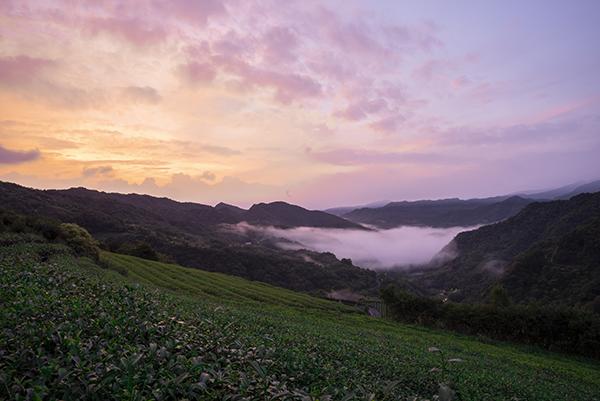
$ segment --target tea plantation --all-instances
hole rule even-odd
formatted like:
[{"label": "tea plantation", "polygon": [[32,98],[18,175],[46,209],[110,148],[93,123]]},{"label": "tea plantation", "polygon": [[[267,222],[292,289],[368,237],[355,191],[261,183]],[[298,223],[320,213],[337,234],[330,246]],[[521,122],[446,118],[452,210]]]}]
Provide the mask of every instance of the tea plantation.
[{"label": "tea plantation", "polygon": [[66,247],[44,243],[24,242],[0,246],[0,400],[182,400],[421,400],[425,399],[460,400],[600,400],[600,362],[589,359],[549,353],[535,349],[498,343],[370,318],[356,310],[328,301],[236,278],[116,254],[102,253],[99,262],[72,256]]}]

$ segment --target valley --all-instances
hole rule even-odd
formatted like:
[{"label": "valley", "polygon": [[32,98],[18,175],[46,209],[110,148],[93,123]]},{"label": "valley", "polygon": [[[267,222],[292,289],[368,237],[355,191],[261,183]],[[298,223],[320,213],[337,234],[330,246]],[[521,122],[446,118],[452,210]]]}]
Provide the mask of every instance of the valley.
[{"label": "valley", "polygon": [[[571,199],[528,203],[516,215],[492,224],[475,219],[479,227],[463,228],[398,227],[386,229],[358,225],[338,217],[279,202],[259,205],[257,213],[221,204],[213,207],[137,195],[123,195],[86,190],[40,191],[1,182],[0,242],[1,294],[6,306],[0,309],[1,340],[6,346],[0,362],[5,397],[112,399],[221,399],[226,396],[253,399],[425,400],[448,393],[454,399],[480,399],[591,400],[599,393],[597,348],[600,343],[600,320],[598,313],[600,193],[574,195]],[[370,317],[369,305],[376,300],[385,308],[384,317]],[[48,338],[43,349],[27,352],[39,338]]]}]

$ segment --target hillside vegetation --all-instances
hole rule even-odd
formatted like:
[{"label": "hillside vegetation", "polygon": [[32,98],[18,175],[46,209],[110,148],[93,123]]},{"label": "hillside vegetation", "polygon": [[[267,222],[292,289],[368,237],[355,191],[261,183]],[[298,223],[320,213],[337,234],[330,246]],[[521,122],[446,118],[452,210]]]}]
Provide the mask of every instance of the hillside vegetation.
[{"label": "hillside vegetation", "polygon": [[241,303],[247,305],[255,303],[260,304],[276,305],[346,312],[354,310],[341,304],[257,282],[248,281],[237,277],[188,268],[177,265],[151,261],[135,257],[107,252],[102,252],[100,265],[117,272],[135,282],[146,284],[160,288],[173,291],[181,295],[187,295],[200,298],[208,302],[222,303],[224,299],[229,303]]},{"label": "hillside vegetation", "polygon": [[482,227],[476,230],[460,233],[447,248],[444,253],[451,256],[426,274],[416,276],[415,281],[433,292],[441,292],[454,300],[475,302],[485,300],[494,285],[502,285],[511,301],[522,303],[539,303],[572,306],[584,306],[595,310],[600,301],[600,193],[582,194],[570,199],[530,204],[517,215],[502,222]]},{"label": "hillside vegetation", "polygon": [[0,248],[0,373],[0,399],[122,400],[175,399],[218,400],[400,400],[429,399],[442,390],[455,392],[454,400],[599,400],[600,388],[599,363],[505,344],[483,343],[476,339],[374,319],[334,303],[234,278],[151,262],[134,257],[102,253],[99,265],[89,258],[76,258],[70,248],[15,235]]}]

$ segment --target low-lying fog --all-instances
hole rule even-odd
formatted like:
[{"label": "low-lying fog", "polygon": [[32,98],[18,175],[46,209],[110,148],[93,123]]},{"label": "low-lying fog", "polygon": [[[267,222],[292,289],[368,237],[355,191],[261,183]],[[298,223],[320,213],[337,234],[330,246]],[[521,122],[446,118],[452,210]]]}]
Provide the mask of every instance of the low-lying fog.
[{"label": "low-lying fog", "polygon": [[268,235],[289,240],[296,243],[280,242],[279,246],[286,249],[300,249],[304,248],[321,252],[332,252],[339,258],[350,258],[355,265],[373,269],[386,269],[396,267],[422,264],[426,263],[454,238],[457,233],[476,228],[468,227],[434,228],[405,226],[391,229],[372,231],[340,229],[328,229],[304,227],[289,229],[281,229],[270,227],[253,227],[246,226],[245,228],[262,232]]}]

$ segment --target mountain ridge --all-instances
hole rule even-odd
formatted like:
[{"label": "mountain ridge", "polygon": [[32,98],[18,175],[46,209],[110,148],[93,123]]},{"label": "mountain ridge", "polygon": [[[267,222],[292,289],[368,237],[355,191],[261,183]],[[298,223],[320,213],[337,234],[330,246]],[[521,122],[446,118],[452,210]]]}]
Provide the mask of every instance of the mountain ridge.
[{"label": "mountain ridge", "polygon": [[412,201],[391,201],[382,206],[372,207],[366,206],[325,209],[346,219],[357,223],[375,226],[384,229],[392,228],[404,225],[437,227],[441,228],[453,226],[461,226],[466,227],[484,224],[488,224],[505,219],[514,215],[529,203],[557,199],[567,199],[582,193],[600,191],[600,180],[586,182],[580,182],[544,191],[519,192],[511,194],[479,198],[460,199],[462,198],[424,199]]},{"label": "mountain ridge", "polygon": [[[376,273],[339,260],[331,253],[306,250],[285,250],[278,246],[278,239],[238,230],[237,224],[244,220],[240,216],[243,212],[234,207],[221,205],[215,208],[201,204],[177,202],[167,198],[157,198],[146,195],[132,194],[112,194],[80,188],[65,190],[34,190],[10,183],[0,182],[0,208],[28,216],[33,215],[69,223],[75,223],[85,228],[109,250],[136,255],[143,253],[195,268],[234,275],[291,289],[319,294],[325,294],[333,290],[349,289],[356,292],[374,294],[377,290]],[[278,223],[282,226],[292,227],[305,216],[310,216],[312,224],[333,228],[340,228],[332,224],[342,222],[347,227],[356,228],[357,224],[320,212],[313,214],[305,209],[284,204],[284,214],[276,214],[277,220],[262,221],[267,225]],[[302,217],[286,215],[291,209]],[[258,208],[271,210],[274,206],[265,205]],[[261,219],[252,218],[255,223]]]},{"label": "mountain ridge", "polygon": [[514,216],[494,224],[483,226],[475,230],[459,233],[435,260],[432,269],[413,279],[432,292],[448,295],[454,300],[473,302],[485,300],[494,285],[503,285],[509,297],[518,302],[539,302],[581,305],[592,303],[600,294],[600,220],[600,192],[579,194],[570,199],[531,203]]},{"label": "mountain ridge", "polygon": [[51,202],[50,197],[66,198],[83,200],[92,199],[99,202],[116,201],[123,205],[133,206],[154,214],[161,215],[177,213],[177,217],[174,221],[184,224],[190,217],[195,224],[236,224],[244,221],[251,224],[264,225],[273,225],[285,228],[304,226],[326,228],[340,228],[367,229],[358,224],[322,211],[308,209],[282,201],[254,204],[249,210],[221,202],[213,207],[213,206],[192,202],[181,202],[165,197],[157,197],[145,194],[108,192],[78,187],[61,190],[49,189],[43,190],[25,187],[12,183],[0,181],[0,200],[8,201],[2,198],[9,188],[23,193],[27,191],[38,191],[37,196],[43,196],[47,202]]}]

